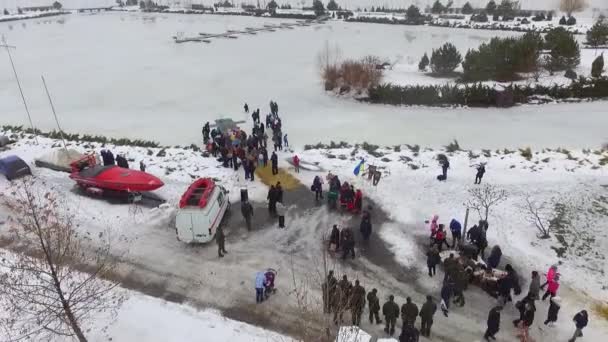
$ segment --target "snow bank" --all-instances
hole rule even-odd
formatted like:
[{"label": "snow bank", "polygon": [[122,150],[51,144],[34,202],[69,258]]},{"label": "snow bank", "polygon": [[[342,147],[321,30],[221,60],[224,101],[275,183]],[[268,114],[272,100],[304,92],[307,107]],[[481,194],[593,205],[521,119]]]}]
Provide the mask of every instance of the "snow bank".
[{"label": "snow bank", "polygon": [[335,342],[370,342],[372,337],[369,334],[358,327],[354,326],[344,326],[339,329]]}]

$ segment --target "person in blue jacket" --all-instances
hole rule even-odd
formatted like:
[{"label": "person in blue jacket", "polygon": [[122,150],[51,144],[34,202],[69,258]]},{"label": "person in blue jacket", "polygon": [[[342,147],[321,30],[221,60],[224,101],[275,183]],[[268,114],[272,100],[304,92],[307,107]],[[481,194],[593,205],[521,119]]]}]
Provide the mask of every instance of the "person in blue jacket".
[{"label": "person in blue jacket", "polygon": [[456,243],[457,241],[459,246],[460,245],[462,236],[461,232],[462,228],[460,222],[455,219],[452,219],[449,227],[451,231],[453,240],[452,244],[453,248],[456,248]]},{"label": "person in blue jacket", "polygon": [[255,280],[256,296],[256,303],[260,303],[263,302],[264,298],[264,294],[265,282],[266,278],[264,272],[257,272]]}]

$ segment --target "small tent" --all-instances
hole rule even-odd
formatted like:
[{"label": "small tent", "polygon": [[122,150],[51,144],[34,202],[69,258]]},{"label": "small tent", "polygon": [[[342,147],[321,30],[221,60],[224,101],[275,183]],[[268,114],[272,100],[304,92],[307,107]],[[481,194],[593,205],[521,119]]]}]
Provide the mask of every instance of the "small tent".
[{"label": "small tent", "polygon": [[85,155],[73,149],[58,148],[60,149],[55,149],[36,159],[35,160],[35,165],[38,167],[42,167],[51,169],[56,171],[71,172],[70,164],[75,161],[82,159]]},{"label": "small tent", "polygon": [[26,175],[31,175],[31,170],[27,163],[17,156],[11,155],[4,158],[0,159],[0,174],[2,174],[9,180],[16,179]]}]

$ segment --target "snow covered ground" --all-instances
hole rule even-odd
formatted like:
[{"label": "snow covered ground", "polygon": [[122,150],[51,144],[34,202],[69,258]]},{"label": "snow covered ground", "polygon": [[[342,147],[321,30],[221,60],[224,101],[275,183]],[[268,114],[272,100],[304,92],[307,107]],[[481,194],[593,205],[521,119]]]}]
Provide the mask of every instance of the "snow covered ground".
[{"label": "snow covered ground", "polygon": [[[471,165],[482,161],[487,163],[487,172],[483,181],[507,190],[509,198],[490,212],[489,245],[500,244],[505,258],[516,265],[524,280],[533,268],[543,273],[552,263],[561,263],[562,283],[559,294],[564,300],[557,327],[548,328],[536,323],[531,333],[538,341],[548,341],[567,336],[572,333],[571,316],[584,307],[591,313],[591,324],[584,334],[589,341],[600,341],[608,337],[608,323],[596,315],[593,309],[595,304],[607,298],[606,253],[608,249],[605,216],[608,207],[606,189],[602,187],[607,174],[604,163],[608,157],[608,152],[575,150],[532,150],[531,160],[524,159],[518,151],[466,151],[449,154],[451,166],[447,183],[439,183],[434,179],[439,170],[435,157],[439,150],[401,146],[397,148],[378,148],[383,157],[372,157],[361,149],[321,150],[297,151],[302,160],[315,163],[351,182],[390,214],[391,222],[376,228],[402,267],[409,270],[408,277],[416,286],[393,281],[384,271],[378,271],[363,258],[357,262],[368,271],[353,270],[366,286],[379,286],[381,293],[399,288],[419,299],[426,293],[439,294],[439,279],[427,280],[425,273],[425,259],[420,244],[429,233],[424,221],[437,213],[445,224],[453,217],[463,220],[467,190],[473,187],[474,170]],[[193,298],[209,299],[197,284],[228,289],[220,298],[229,303],[239,303],[250,295],[250,285],[241,278],[254,268],[277,263],[283,275],[289,259],[278,261],[274,253],[297,253],[303,267],[309,267],[316,260],[308,258],[316,252],[305,245],[321,232],[311,229],[311,222],[318,222],[326,228],[332,221],[321,213],[310,214],[288,213],[288,236],[264,230],[249,236],[237,235],[229,244],[230,256],[238,264],[212,262],[213,249],[190,249],[177,242],[169,228],[171,211],[143,208],[138,214],[133,206],[109,204],[103,201],[74,195],[70,190],[72,183],[65,174],[36,168],[33,173],[56,191],[65,195],[66,202],[79,209],[83,228],[90,234],[95,234],[110,226],[125,239],[117,248],[129,248],[128,259],[150,268],[162,270],[163,279],[172,291],[180,289]],[[151,173],[160,177],[167,184],[158,191],[173,206],[193,176],[217,176],[225,186],[235,190],[244,184],[238,180],[243,174],[217,167],[213,158],[203,158],[192,152],[174,148],[168,149],[166,157],[155,157],[159,149],[151,149],[152,155],[145,149],[107,146],[136,160],[145,158]],[[484,292],[468,290],[466,308],[452,310],[449,320],[437,316],[436,334],[450,337],[450,331],[467,340],[479,334],[492,301]],[[555,199],[573,207],[566,217],[566,230],[554,231],[552,239],[537,240],[535,228],[526,221],[519,206],[528,192],[537,200]],[[35,147],[32,140],[25,138],[0,155],[18,154],[28,162],[59,142],[41,138],[41,145]],[[384,174],[379,186],[373,187],[365,181],[352,175],[352,170],[360,157],[381,168]],[[503,319],[504,330],[498,341],[510,341],[509,317],[514,316],[514,309],[509,307]],[[264,199],[265,187],[257,182],[247,183],[253,200]],[[290,297],[281,292],[279,299],[271,304],[278,312],[285,312]],[[560,235],[569,247],[561,258],[551,247],[563,247],[556,235]],[[270,240],[278,250],[260,253],[259,244]],[[192,274],[192,261],[197,270],[205,270],[202,281],[196,270],[193,279],[181,279],[179,275]],[[315,173],[302,171],[298,176],[306,186],[310,183]],[[539,303],[536,322],[543,321],[547,304]],[[79,144],[76,149],[98,151],[101,147],[95,144]],[[364,330],[381,337],[380,328],[364,324]],[[0,178],[0,187],[5,194],[9,184]],[[205,282],[205,273],[213,277],[213,283]],[[477,219],[477,214],[472,210],[469,223]],[[280,159],[290,157],[291,153],[281,153]],[[349,265],[342,265],[341,270],[348,271]],[[195,288],[184,287],[183,280]],[[231,270],[229,275],[222,271],[227,267]]]},{"label": "snow covered ground", "polygon": [[19,20],[24,19],[28,19],[60,15],[66,12],[62,11],[51,10],[47,11],[38,11],[26,12],[19,14],[15,12],[7,15],[0,11],[0,22],[9,21]]},{"label": "snow covered ground", "polygon": [[[343,56],[355,58],[374,53],[398,62],[395,77],[417,82],[428,78],[415,70],[421,56],[449,40],[463,52],[495,36],[505,37],[517,33],[333,22],[325,25],[301,28],[226,40],[216,40],[209,44],[175,44],[171,37],[178,32],[195,35],[199,32],[221,32],[277,23],[270,19],[234,16],[152,14],[130,13],[104,13],[93,15],[69,15],[59,21],[49,20],[0,24],[0,32],[5,33],[8,43],[18,47],[12,52],[35,125],[45,130],[54,129],[55,125],[40,79],[41,74],[45,75],[62,126],[66,131],[132,137],[156,140],[164,144],[188,144],[200,141],[200,130],[205,121],[223,117],[248,119],[242,110],[243,102],[266,113],[270,99],[278,102],[286,131],[295,145],[331,139],[354,142],[371,141],[383,144],[413,143],[437,147],[454,138],[471,147],[496,148],[519,146],[524,142],[537,147],[595,147],[608,139],[604,127],[608,125],[604,102],[539,106],[521,106],[508,109],[447,109],[372,105],[334,97],[324,92],[317,70],[317,56],[326,42],[339,45]],[[0,109],[3,123],[28,124],[6,54],[0,54]],[[572,134],[574,128],[586,134]]]}]

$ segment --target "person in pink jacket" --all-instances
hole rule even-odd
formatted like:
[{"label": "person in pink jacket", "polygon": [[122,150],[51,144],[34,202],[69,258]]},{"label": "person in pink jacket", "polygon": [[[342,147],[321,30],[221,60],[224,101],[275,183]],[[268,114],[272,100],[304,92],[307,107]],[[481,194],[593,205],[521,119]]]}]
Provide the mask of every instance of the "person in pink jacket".
[{"label": "person in pink jacket", "polygon": [[549,269],[546,275],[546,281],[542,286],[541,284],[541,289],[543,289],[544,291],[545,286],[551,282],[554,278],[557,273],[557,265],[553,264]]},{"label": "person in pink jacket", "polygon": [[559,288],[559,273],[558,273],[556,274],[555,274],[552,280],[548,282],[547,290],[543,296],[542,298],[543,302],[550,294],[551,299],[557,295],[557,291]]},{"label": "person in pink jacket", "polygon": [[438,229],[438,220],[439,216],[438,215],[434,215],[431,221],[430,227],[431,231],[431,239],[433,239]]}]

